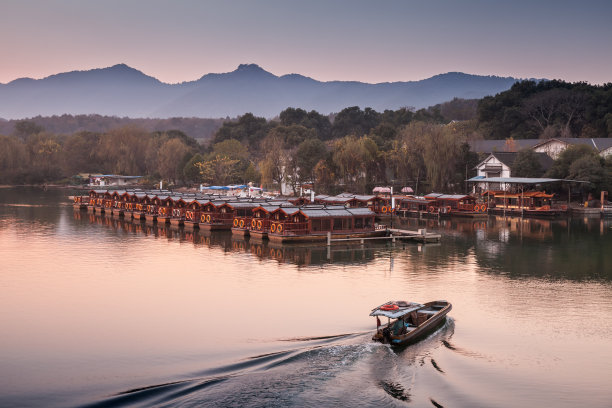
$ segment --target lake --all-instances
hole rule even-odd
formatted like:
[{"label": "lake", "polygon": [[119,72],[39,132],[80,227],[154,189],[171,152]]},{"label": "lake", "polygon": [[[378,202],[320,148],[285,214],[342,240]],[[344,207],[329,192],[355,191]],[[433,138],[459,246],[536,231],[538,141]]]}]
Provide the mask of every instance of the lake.
[{"label": "lake", "polygon": [[[115,406],[315,407],[326,406],[502,407],[551,405],[557,407],[612,407],[612,219],[589,218],[546,220],[493,217],[483,220],[402,220],[403,228],[425,228],[442,234],[441,244],[392,243],[322,246],[275,245],[234,237],[229,233],[197,233],[74,211],[67,198],[73,191],[63,189],[1,188],[0,201],[0,406],[20,407]],[[401,351],[370,341],[376,324],[369,310],[389,300],[427,301],[444,298],[454,305],[445,324],[429,337]]]}]

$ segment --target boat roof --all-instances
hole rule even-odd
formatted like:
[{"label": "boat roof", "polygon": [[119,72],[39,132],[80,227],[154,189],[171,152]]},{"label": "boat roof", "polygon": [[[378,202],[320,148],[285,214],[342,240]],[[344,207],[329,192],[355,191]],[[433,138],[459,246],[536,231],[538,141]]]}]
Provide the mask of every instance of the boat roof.
[{"label": "boat roof", "polygon": [[396,301],[390,301],[373,309],[369,316],[385,316],[394,319],[396,319],[415,311],[425,307],[425,305],[419,303],[413,302],[407,302],[407,307],[400,307],[395,310],[381,310],[380,308],[386,305],[396,304]]}]

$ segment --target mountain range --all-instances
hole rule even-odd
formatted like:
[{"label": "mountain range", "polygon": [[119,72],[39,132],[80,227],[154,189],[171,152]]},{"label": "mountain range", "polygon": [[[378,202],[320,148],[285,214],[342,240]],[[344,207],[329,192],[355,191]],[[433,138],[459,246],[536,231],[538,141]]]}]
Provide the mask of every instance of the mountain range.
[{"label": "mountain range", "polygon": [[334,113],[351,106],[370,107],[378,111],[403,107],[424,108],[456,98],[474,99],[496,94],[509,88],[518,80],[510,77],[481,76],[455,72],[437,75],[420,81],[379,83],[375,84],[351,81],[320,81],[297,74],[277,76],[254,64],[242,64],[232,72],[206,74],[198,80],[176,84],[166,84],[123,63],[106,68],[61,73],[41,79],[21,78],[0,86],[0,118],[11,119],[68,114],[96,114],[122,117],[143,118],[197,117],[204,118],[234,117],[248,112],[268,118],[274,117],[288,107],[315,110],[323,114]]}]

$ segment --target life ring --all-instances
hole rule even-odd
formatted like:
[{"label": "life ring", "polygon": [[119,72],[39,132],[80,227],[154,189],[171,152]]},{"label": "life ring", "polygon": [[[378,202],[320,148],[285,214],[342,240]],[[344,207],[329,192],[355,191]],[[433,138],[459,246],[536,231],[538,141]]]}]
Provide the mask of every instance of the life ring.
[{"label": "life ring", "polygon": [[256,221],[254,218],[251,222],[251,228],[254,229],[256,228]]},{"label": "life ring", "polygon": [[260,230],[262,229],[262,221],[260,220],[258,221],[257,222],[257,229]]},{"label": "life ring", "polygon": [[283,225],[282,224],[278,224],[277,229],[277,233],[282,233],[283,229]]},{"label": "life ring", "polygon": [[450,214],[452,210],[450,206],[447,206],[446,209],[446,213],[449,214]]},{"label": "life ring", "polygon": [[238,219],[234,219],[233,222],[233,226],[236,227],[238,226]]},{"label": "life ring", "polygon": [[395,304],[387,304],[380,307],[380,310],[389,311],[398,310],[399,308],[399,306]]},{"label": "life ring", "polygon": [[210,223],[211,219],[211,217],[209,213],[207,216],[206,214],[206,222],[209,223]]},{"label": "life ring", "polygon": [[200,221],[204,223],[206,219],[206,217],[203,213],[200,218],[202,220]]},{"label": "life ring", "polygon": [[244,228],[245,223],[244,220],[245,219],[241,219],[239,223],[240,227],[240,228]]},{"label": "life ring", "polygon": [[481,206],[481,210],[482,212],[486,212],[487,210],[487,206],[486,204],[482,204]]},{"label": "life ring", "polygon": [[385,213],[387,212],[387,207],[386,206],[382,206],[382,212]]},{"label": "life ring", "polygon": [[429,212],[432,213],[434,213],[435,209],[433,206],[430,206],[429,208]]},{"label": "life ring", "polygon": [[270,229],[273,234],[276,230],[276,224],[272,224],[270,228]]}]

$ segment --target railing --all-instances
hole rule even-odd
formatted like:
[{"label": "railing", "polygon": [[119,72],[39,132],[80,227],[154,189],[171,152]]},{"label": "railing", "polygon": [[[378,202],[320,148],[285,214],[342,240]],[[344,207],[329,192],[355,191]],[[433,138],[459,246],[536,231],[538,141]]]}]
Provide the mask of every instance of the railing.
[{"label": "railing", "polygon": [[200,220],[200,211],[193,210],[189,210],[189,209],[185,211],[185,219],[192,222],[199,222]]},{"label": "railing", "polygon": [[269,231],[274,234],[285,235],[303,235],[309,232],[308,222],[300,222],[296,223],[292,222],[283,222],[271,221]]},{"label": "railing", "polygon": [[252,217],[234,217],[232,223],[232,227],[235,228],[248,230],[251,229],[251,223]]},{"label": "railing", "polygon": [[232,225],[233,215],[232,213],[203,212],[202,212],[200,216],[200,222],[209,224],[213,224]]},{"label": "railing", "polygon": [[269,231],[271,220],[267,218],[257,218],[253,217],[251,220],[250,225],[250,230],[253,231],[260,231],[265,232]]},{"label": "railing", "polygon": [[185,217],[186,209],[184,208],[173,208],[171,212],[171,217],[175,219],[181,219]]}]

